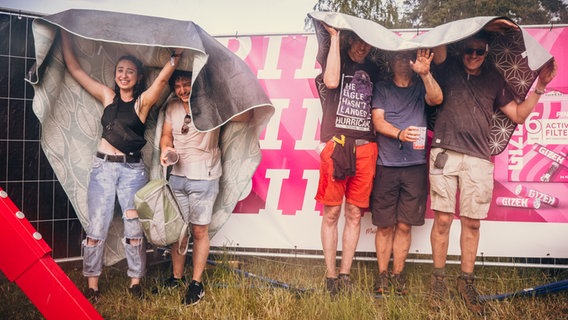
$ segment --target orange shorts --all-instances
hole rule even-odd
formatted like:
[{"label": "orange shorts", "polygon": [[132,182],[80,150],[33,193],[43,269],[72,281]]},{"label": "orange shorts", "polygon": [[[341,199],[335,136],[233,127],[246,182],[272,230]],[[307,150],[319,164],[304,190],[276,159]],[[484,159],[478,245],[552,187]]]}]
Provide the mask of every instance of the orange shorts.
[{"label": "orange shorts", "polygon": [[343,197],[349,203],[361,208],[368,208],[376,168],[376,164],[378,153],[378,148],[375,141],[356,147],[356,172],[355,176],[349,176],[344,180],[335,180],[333,177],[333,161],[331,157],[335,144],[333,141],[328,141],[325,146],[320,155],[320,174],[318,188],[315,200],[327,206],[340,206],[343,202]]}]

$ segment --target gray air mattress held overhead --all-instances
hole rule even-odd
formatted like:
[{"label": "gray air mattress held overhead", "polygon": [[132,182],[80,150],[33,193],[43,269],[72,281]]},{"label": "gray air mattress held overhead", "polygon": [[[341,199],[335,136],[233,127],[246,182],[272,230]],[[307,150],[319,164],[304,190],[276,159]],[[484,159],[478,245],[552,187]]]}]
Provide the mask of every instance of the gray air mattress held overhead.
[{"label": "gray air mattress held overhead", "polygon": [[[66,70],[62,56],[59,29],[66,29],[70,34],[78,60],[87,73],[114,89],[114,67],[119,57],[126,54],[134,55],[143,62],[148,86],[168,61],[174,48],[184,48],[178,68],[194,72],[191,105],[194,122],[197,130],[208,131],[223,125],[220,141],[223,154],[223,174],[210,228],[211,238],[224,225],[252,177],[261,159],[259,137],[275,110],[255,76],[244,62],[193,22],[130,14],[91,10],[70,10],[35,19],[32,26],[35,45],[36,63],[29,72],[27,79],[34,87],[35,93],[33,108],[42,125],[42,148],[69,198],[84,228],[89,224],[86,199],[90,166],[102,133],[100,121],[104,107],[77,84]],[[171,90],[167,87],[147,118],[146,145],[143,149],[143,156],[150,178],[159,178],[163,171],[159,162],[159,141],[163,119],[163,111]],[[118,211],[106,242],[105,265],[113,264],[124,257],[122,239],[122,223]],[[254,114],[249,122],[230,122],[232,117],[248,111]]]}]

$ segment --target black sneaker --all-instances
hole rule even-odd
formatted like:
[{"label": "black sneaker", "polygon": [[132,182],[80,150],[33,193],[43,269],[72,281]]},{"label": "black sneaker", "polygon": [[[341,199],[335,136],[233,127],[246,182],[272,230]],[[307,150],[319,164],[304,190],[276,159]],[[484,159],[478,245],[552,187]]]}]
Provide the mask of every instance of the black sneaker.
[{"label": "black sneaker", "polygon": [[93,304],[97,302],[98,302],[101,297],[100,292],[99,290],[94,290],[93,288],[89,288],[84,292],[84,296]]},{"label": "black sneaker", "polygon": [[182,299],[182,303],[188,305],[192,305],[196,304],[203,298],[205,294],[203,285],[202,283],[195,280],[194,281],[193,279],[188,288],[184,298]]},{"label": "black sneaker", "polygon": [[172,275],[163,282],[163,287],[171,289],[178,288],[178,287],[186,285],[185,275],[180,278],[176,278]]},{"label": "black sneaker", "polygon": [[338,280],[337,278],[326,278],[326,290],[331,296],[335,296],[337,295],[339,291]]},{"label": "black sneaker", "polygon": [[134,297],[139,299],[143,298],[143,292],[142,288],[140,284],[136,284],[128,288],[128,292]]}]

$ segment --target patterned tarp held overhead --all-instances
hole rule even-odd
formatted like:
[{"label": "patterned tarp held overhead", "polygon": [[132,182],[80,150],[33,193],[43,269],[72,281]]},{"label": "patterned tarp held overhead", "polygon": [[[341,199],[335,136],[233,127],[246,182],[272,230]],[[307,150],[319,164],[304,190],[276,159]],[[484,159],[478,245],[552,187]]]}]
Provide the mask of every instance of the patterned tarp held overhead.
[{"label": "patterned tarp held overhead", "polygon": [[[345,14],[333,12],[313,12],[308,14],[314,23],[319,46],[317,57],[318,62],[325,68],[325,59],[329,50],[329,35],[321,23],[324,23],[337,29],[352,31],[375,49],[369,54],[369,59],[379,65],[381,70],[386,70],[385,63],[385,52],[390,52],[413,50],[423,48],[432,48],[443,45],[448,46],[448,54],[455,54],[454,45],[479,31],[495,20],[508,18],[504,17],[492,16],[475,17],[453,21],[434,28],[412,39],[404,39],[393,32],[374,22]],[[495,65],[512,90],[518,101],[524,100],[536,78],[540,69],[554,57],[521,27],[516,30],[511,28],[491,33],[489,60]],[[493,156],[501,153],[506,147],[516,127],[500,110],[493,115],[493,123],[491,133],[491,146]],[[319,84],[320,94],[324,89]]]},{"label": "patterned tarp held overhead", "polygon": [[[223,126],[220,141],[223,158],[223,174],[210,228],[211,238],[224,225],[239,200],[251,182],[252,177],[261,159],[259,137],[274,112],[272,104],[253,73],[242,60],[193,22],[130,14],[91,10],[70,10],[36,19],[32,25],[35,44],[36,65],[31,69],[27,80],[33,85],[35,92],[33,108],[42,125],[42,148],[75,209],[83,228],[89,224],[86,199],[90,166],[102,133],[100,121],[104,107],[77,83],[66,70],[62,55],[59,30],[64,29],[69,32],[78,60],[87,73],[110,87],[114,88],[114,67],[119,57],[128,53],[143,61],[148,86],[168,61],[174,48],[183,48],[183,53],[177,68],[193,72],[191,106],[195,127],[202,132]],[[146,145],[143,149],[143,156],[150,178],[159,178],[163,173],[159,160],[159,145],[164,109],[171,90],[167,87],[147,118]],[[118,211],[106,242],[105,265],[113,264],[124,257],[122,239],[122,222]],[[249,122],[230,122],[231,118],[245,112],[251,112],[253,116]]]}]

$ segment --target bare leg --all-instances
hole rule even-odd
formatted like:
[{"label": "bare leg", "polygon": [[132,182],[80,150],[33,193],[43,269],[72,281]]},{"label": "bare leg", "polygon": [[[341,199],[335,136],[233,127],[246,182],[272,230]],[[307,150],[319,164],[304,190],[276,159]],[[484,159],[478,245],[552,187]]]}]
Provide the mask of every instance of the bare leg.
[{"label": "bare leg", "polygon": [[326,269],[326,277],[331,278],[337,278],[336,267],[336,256],[338,240],[338,233],[337,226],[341,208],[341,206],[324,206],[324,211],[321,228],[321,239],[327,271]]},{"label": "bare leg", "polygon": [[393,243],[394,230],[394,226],[390,227],[378,228],[375,237],[375,243],[377,260],[378,264],[379,274],[388,270],[389,261],[392,253]]},{"label": "bare leg", "polygon": [[341,274],[350,274],[351,266],[358,242],[360,234],[361,209],[353,204],[346,203],[345,208],[345,223],[342,240],[342,257],[339,272]]},{"label": "bare leg", "polygon": [[404,271],[405,261],[407,257],[411,242],[411,226],[404,223],[399,222],[396,227],[394,235],[393,248],[393,274],[400,274]]},{"label": "bare leg", "polygon": [[[184,274],[185,265],[186,257],[186,252],[179,253],[180,244],[176,241],[172,246],[171,251],[171,255],[173,271],[173,276],[177,279],[181,279]],[[189,234],[182,240],[181,247],[184,251],[189,240]]]},{"label": "bare leg", "polygon": [[433,264],[434,268],[444,268],[446,264],[448,248],[449,244],[449,237],[451,225],[454,217],[453,213],[447,213],[438,211],[434,211],[435,215],[434,222],[432,227],[431,236],[431,242],[433,258]]},{"label": "bare leg", "polygon": [[98,283],[99,277],[88,277],[87,280],[88,284],[88,288],[91,288],[95,290],[96,292],[98,289]]},{"label": "bare leg", "polygon": [[195,281],[201,282],[203,273],[206,265],[210,247],[210,242],[208,232],[208,225],[192,225],[193,245],[193,273],[192,280],[197,280]]},{"label": "bare leg", "polygon": [[461,233],[460,237],[461,259],[461,271],[467,273],[473,273],[478,247],[479,240],[480,236],[480,220],[465,217],[461,217]]}]

